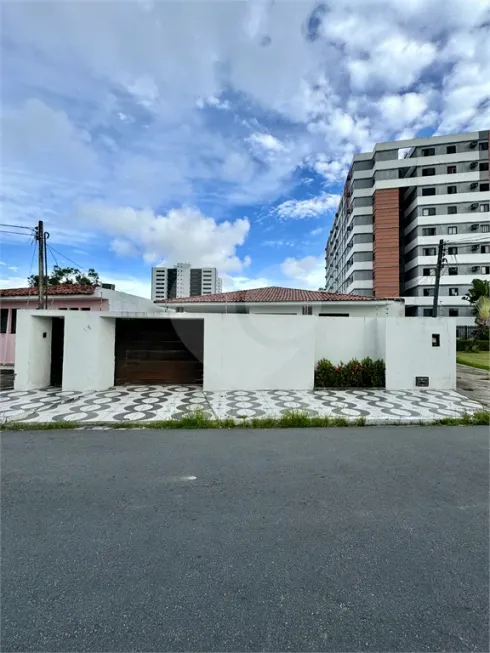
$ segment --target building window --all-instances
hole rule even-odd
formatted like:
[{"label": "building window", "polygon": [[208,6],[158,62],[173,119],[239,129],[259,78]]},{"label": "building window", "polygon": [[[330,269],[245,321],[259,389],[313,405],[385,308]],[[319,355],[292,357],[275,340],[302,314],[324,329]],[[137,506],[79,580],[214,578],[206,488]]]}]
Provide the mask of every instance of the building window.
[{"label": "building window", "polygon": [[435,256],[436,254],[436,248],[432,248],[432,247],[430,248],[423,248],[422,253],[423,251],[423,256]]},{"label": "building window", "polygon": [[488,224],[483,224],[479,226],[481,227],[480,228],[481,232],[485,232],[486,233],[490,232],[490,225]]},{"label": "building window", "polygon": [[432,196],[436,194],[436,189],[434,188],[422,188],[422,196]]},{"label": "building window", "polygon": [[88,311],[92,310],[88,307],[84,307],[86,308],[81,308],[82,311]]},{"label": "building window", "polygon": [[480,204],[479,208],[480,212],[490,212],[490,204]]},{"label": "building window", "polygon": [[305,315],[312,315],[312,307],[310,306],[303,306],[302,309],[302,314]]},{"label": "building window", "polygon": [[458,267],[450,267],[449,266],[448,271],[449,276],[453,276],[458,275]]},{"label": "building window", "polygon": [[433,168],[426,168],[422,169],[422,176],[424,177],[429,176],[433,176],[437,173],[436,172],[435,168],[431,167]]},{"label": "building window", "polygon": [[482,265],[481,272],[483,275],[487,275],[490,274],[490,266],[483,266]]},{"label": "building window", "polygon": [[8,316],[9,310],[10,309],[1,309],[0,312],[0,333],[3,334],[7,333]]},{"label": "building window", "polygon": [[457,234],[457,226],[449,226],[448,229],[448,233],[449,235],[453,235]]},{"label": "building window", "polygon": [[479,165],[479,171],[488,171],[489,169],[489,163],[487,162],[481,162]]},{"label": "building window", "polygon": [[426,317],[432,317],[433,313],[433,310],[430,308],[424,308],[423,311],[423,316]]},{"label": "building window", "polygon": [[448,206],[447,209],[447,214],[457,214],[457,206]]},{"label": "building window", "polygon": [[480,142],[479,145],[479,150],[482,151],[488,151],[489,147],[489,145],[487,141],[483,142]]},{"label": "building window", "polygon": [[429,228],[423,228],[422,231],[422,235],[425,236],[433,236],[436,234],[436,230],[435,227],[431,227]]},{"label": "building window", "polygon": [[435,276],[436,271],[435,268],[423,268],[423,276]]},{"label": "building window", "polygon": [[424,148],[426,149],[422,149],[422,156],[426,157],[429,156],[434,156],[435,154],[435,148]]},{"label": "building window", "polygon": [[428,208],[423,208],[422,213],[423,216],[432,216],[436,215],[436,209],[435,207],[432,207]]},{"label": "building window", "polygon": [[455,246],[448,248],[448,254],[451,255],[457,255],[458,253],[458,247],[453,247]]},{"label": "building window", "polygon": [[11,321],[10,330],[11,334],[15,334],[16,332],[17,311],[17,309],[11,309]]},{"label": "building window", "polygon": [[454,308],[449,308],[449,317],[458,317],[459,313],[458,309]]},{"label": "building window", "polygon": [[490,184],[488,183],[481,183],[480,186],[480,192],[485,192],[490,190]]},{"label": "building window", "polygon": [[455,154],[456,152],[456,147],[455,145],[451,145],[446,147],[446,153],[449,154]]},{"label": "building window", "polygon": [[453,165],[447,167],[447,174],[455,174],[457,171],[457,167]]},{"label": "building window", "polygon": [[459,294],[459,289],[456,287],[450,287],[449,290],[449,296],[458,296]]},{"label": "building window", "polygon": [[482,246],[481,247],[481,253],[490,253],[490,245],[484,245]]},{"label": "building window", "polygon": [[434,289],[432,288],[424,288],[423,291],[423,296],[426,297],[430,296],[434,296]]},{"label": "building window", "polygon": [[457,186],[452,185],[447,187],[447,194],[456,194],[457,192]]}]

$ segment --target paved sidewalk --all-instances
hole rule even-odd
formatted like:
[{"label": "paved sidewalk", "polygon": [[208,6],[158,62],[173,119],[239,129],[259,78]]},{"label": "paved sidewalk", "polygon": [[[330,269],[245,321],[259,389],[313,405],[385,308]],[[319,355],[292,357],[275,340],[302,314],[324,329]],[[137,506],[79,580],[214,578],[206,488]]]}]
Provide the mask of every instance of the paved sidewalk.
[{"label": "paved sidewalk", "polygon": [[408,423],[436,420],[450,416],[459,416],[481,410],[482,405],[454,391],[416,390],[410,391],[391,391],[372,389],[298,391],[250,391],[204,392],[201,387],[188,385],[176,386],[149,385],[116,387],[110,390],[94,392],[63,392],[56,388],[28,391],[5,391],[0,393],[0,421],[52,422],[57,421],[76,421],[92,423],[105,423],[131,421],[149,422],[179,418],[198,408],[211,417],[241,420],[253,417],[278,417],[291,410],[301,411],[313,416],[345,417],[351,419],[362,417],[370,424],[399,422]]},{"label": "paved sidewalk", "polygon": [[482,404],[488,409],[490,409],[490,372],[485,370],[474,368],[470,366],[457,364],[457,387],[459,392],[468,398]]}]

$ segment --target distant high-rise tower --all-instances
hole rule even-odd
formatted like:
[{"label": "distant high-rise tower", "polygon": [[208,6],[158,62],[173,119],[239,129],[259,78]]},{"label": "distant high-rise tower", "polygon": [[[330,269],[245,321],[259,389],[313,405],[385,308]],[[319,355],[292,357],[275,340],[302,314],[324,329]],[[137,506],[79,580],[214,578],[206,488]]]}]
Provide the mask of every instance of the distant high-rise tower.
[{"label": "distant high-rise tower", "polygon": [[216,268],[192,268],[190,264],[186,263],[178,263],[175,267],[171,268],[163,267],[152,267],[152,279],[151,296],[153,301],[158,300],[183,297],[209,295],[222,292],[222,288],[221,279],[217,276],[217,272]]}]

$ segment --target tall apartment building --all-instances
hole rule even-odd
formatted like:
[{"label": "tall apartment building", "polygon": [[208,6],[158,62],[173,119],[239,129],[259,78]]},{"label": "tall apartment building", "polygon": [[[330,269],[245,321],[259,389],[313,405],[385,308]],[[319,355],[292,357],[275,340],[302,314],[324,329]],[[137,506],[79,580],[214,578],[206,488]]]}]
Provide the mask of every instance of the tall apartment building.
[{"label": "tall apartment building", "polygon": [[329,291],[382,297],[404,296],[407,316],[431,316],[432,311],[439,240],[444,240],[444,257],[439,296],[439,315],[457,318],[456,325],[471,325],[475,322],[469,304],[463,299],[474,278],[490,279],[490,223],[489,130],[455,135],[430,137],[377,144],[372,152],[355,155],[326,247],[326,287]]},{"label": "tall apartment building", "polygon": [[175,267],[171,268],[161,267],[152,267],[151,297],[153,301],[157,300],[183,297],[207,295],[222,292],[222,279],[218,277],[216,268],[192,268],[190,264],[186,263],[178,263]]}]

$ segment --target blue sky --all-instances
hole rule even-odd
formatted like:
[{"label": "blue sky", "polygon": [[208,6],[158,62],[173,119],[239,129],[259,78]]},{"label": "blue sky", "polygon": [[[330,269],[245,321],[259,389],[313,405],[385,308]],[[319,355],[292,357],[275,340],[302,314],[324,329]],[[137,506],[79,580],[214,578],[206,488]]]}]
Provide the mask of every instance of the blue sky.
[{"label": "blue sky", "polygon": [[[146,2],[3,3],[2,8],[2,223],[31,225],[42,217],[50,234],[50,244],[59,263],[68,263],[62,254],[85,268],[96,267],[103,280],[115,282],[119,289],[148,296],[151,265],[186,261],[196,265],[215,265],[223,277],[225,290],[274,284],[318,289],[324,282],[323,251],[348,166],[355,152],[369,150],[380,140],[490,128],[490,0],[339,0],[327,3],[279,0]],[[23,286],[31,268],[33,247],[26,238],[2,233],[0,272],[3,286]]]}]

